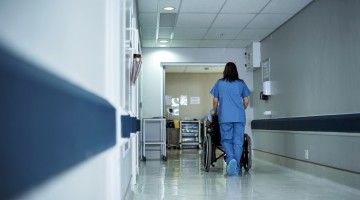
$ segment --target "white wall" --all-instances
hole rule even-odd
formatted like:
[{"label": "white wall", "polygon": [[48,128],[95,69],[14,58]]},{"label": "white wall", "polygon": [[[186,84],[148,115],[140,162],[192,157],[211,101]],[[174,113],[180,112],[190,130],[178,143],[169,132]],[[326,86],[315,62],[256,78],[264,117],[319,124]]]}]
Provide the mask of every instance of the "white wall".
[{"label": "white wall", "polygon": [[[143,48],[142,87],[142,100],[141,98],[142,106],[142,117],[146,118],[162,116],[163,86],[164,75],[161,63],[183,62],[188,63],[218,63],[235,62],[238,68],[240,78],[243,79],[251,90],[253,89],[253,81],[252,72],[246,72],[245,68],[243,67],[245,62],[244,57],[244,49],[240,48]],[[253,118],[253,109],[251,105],[246,111],[247,121],[246,132],[251,134],[250,123]]]},{"label": "white wall", "polygon": [[90,0],[82,0],[78,1],[68,0],[64,0],[55,2],[47,0],[21,1],[22,0],[3,0],[0,4],[0,22],[1,26],[0,33],[1,42],[16,50],[20,54],[37,63],[47,69],[99,95],[104,96],[105,34],[105,11],[106,1]]},{"label": "white wall", "polygon": [[109,168],[109,161],[114,153],[114,148],[112,148],[103,153],[96,156],[74,167],[69,170],[54,177],[44,182],[40,185],[23,194],[16,199],[21,200],[46,200],[53,199],[57,200],[74,199],[84,200],[91,199],[95,200],[102,199],[120,199],[119,194],[115,194],[110,190],[113,189],[113,183],[111,186],[109,179],[113,175]]},{"label": "white wall", "polygon": [[120,190],[122,182],[120,170],[131,167],[131,163],[122,162],[120,154],[121,144],[125,143],[120,134],[120,115],[130,112],[125,109],[121,97],[125,95],[123,79],[125,62],[124,42],[125,38],[125,0],[62,0],[58,1],[42,0],[23,1],[19,0],[1,0],[0,5],[0,44],[51,72],[71,82],[108,100],[117,109],[117,144],[112,148],[93,157],[47,181],[23,195],[18,199],[120,199],[125,195]]}]

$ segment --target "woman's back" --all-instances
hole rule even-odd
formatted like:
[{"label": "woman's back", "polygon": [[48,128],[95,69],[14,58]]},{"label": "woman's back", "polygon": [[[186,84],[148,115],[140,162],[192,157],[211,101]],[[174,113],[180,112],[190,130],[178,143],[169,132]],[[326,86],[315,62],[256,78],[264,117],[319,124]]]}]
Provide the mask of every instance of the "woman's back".
[{"label": "woman's back", "polygon": [[219,110],[218,110],[220,121],[221,123],[226,122],[245,122],[245,114],[243,102],[243,98],[249,95],[250,92],[244,81],[241,80],[227,81],[223,79],[219,79],[210,93],[214,93],[214,96],[217,96],[219,100]]}]

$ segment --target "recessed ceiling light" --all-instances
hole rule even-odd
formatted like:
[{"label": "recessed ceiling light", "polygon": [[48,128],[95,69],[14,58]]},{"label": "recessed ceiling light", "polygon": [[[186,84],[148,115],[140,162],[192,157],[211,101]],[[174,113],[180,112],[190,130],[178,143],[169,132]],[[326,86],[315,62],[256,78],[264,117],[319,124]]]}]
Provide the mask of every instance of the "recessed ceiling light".
[{"label": "recessed ceiling light", "polygon": [[171,11],[175,9],[176,8],[172,7],[168,6],[170,7],[164,7],[163,9],[167,11]]},{"label": "recessed ceiling light", "polygon": [[170,41],[163,39],[158,41],[161,43],[168,43]]},{"label": "recessed ceiling light", "polygon": [[165,47],[167,46],[163,44],[161,45],[159,46],[161,47]]}]

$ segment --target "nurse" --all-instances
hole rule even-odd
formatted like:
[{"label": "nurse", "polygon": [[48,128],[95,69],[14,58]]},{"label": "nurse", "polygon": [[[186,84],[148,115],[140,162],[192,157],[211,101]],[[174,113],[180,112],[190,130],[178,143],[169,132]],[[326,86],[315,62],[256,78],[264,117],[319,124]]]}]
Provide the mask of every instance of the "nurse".
[{"label": "nurse", "polygon": [[213,97],[213,106],[214,114],[218,114],[221,134],[221,144],[226,154],[227,172],[229,176],[241,174],[240,158],[241,158],[243,147],[245,121],[246,123],[245,110],[249,104],[249,99],[250,91],[244,81],[239,78],[238,72],[236,66],[233,62],[228,62],[225,66],[223,73],[223,78],[218,80],[210,91]]}]

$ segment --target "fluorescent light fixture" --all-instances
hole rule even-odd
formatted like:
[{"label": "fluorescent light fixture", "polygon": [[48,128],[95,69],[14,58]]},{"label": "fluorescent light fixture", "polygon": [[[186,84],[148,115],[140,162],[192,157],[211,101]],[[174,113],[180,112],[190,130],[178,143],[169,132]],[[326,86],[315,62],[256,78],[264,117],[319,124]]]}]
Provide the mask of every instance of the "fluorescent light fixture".
[{"label": "fluorescent light fixture", "polygon": [[164,7],[163,10],[170,11],[174,10],[176,8],[172,7],[168,6],[169,7]]},{"label": "fluorescent light fixture", "polygon": [[163,39],[159,40],[160,43],[168,43],[170,41]]},{"label": "fluorescent light fixture", "polygon": [[161,45],[159,46],[161,47],[165,47],[167,46],[163,44]]}]

